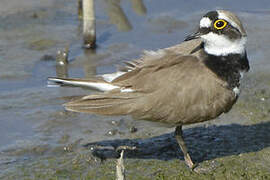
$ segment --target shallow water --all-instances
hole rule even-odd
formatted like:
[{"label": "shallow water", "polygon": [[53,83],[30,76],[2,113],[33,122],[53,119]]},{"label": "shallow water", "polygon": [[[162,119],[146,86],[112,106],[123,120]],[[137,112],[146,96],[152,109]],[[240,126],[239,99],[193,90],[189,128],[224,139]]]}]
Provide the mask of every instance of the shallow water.
[{"label": "shallow water", "polygon": [[[41,1],[27,0],[17,2],[1,0],[0,5],[0,112],[0,163],[1,167],[8,163],[29,157],[33,151],[26,150],[41,146],[49,148],[64,144],[72,143],[79,139],[84,139],[79,143],[83,144],[96,141],[119,138],[132,138],[163,134],[173,130],[160,127],[154,127],[150,123],[132,121],[125,117],[106,117],[66,112],[61,105],[68,100],[68,96],[80,95],[92,93],[92,91],[76,88],[46,88],[46,77],[56,76],[56,69],[55,58],[57,50],[63,49],[69,44],[70,52],[68,70],[68,77],[90,77],[94,75],[115,71],[115,65],[120,65],[123,61],[138,57],[143,49],[154,50],[174,45],[182,41],[188,34],[196,29],[200,17],[209,10],[220,8],[234,11],[242,20],[249,36],[248,45],[248,54],[252,70],[245,78],[242,91],[266,89],[266,94],[269,93],[270,77],[269,71],[270,67],[269,62],[270,51],[268,50],[270,41],[270,4],[269,0],[264,0],[259,2],[250,0],[216,2],[210,0],[204,1],[154,0],[126,0],[118,1],[108,0],[96,1],[97,33],[97,41],[98,47],[95,52],[82,49],[81,23],[77,15],[77,3],[73,0],[45,0]],[[205,124],[228,124],[232,123],[249,124],[254,122],[239,113],[238,108],[227,115]],[[263,107],[268,109],[269,99],[259,96],[264,99]],[[5,155],[16,150],[15,159]],[[139,131],[135,133],[128,132],[134,125]],[[246,95],[240,98],[245,101]],[[268,115],[264,120],[269,121]]]}]

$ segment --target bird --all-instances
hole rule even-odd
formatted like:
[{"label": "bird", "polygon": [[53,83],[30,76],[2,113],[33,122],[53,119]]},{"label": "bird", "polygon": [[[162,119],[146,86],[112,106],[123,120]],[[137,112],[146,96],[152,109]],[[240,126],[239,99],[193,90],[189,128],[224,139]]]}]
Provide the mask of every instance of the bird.
[{"label": "bird", "polygon": [[206,121],[214,119],[220,115],[229,111],[236,102],[240,94],[240,82],[244,73],[250,70],[249,62],[246,51],[247,34],[240,20],[234,13],[224,10],[215,10],[207,12],[200,20],[198,30],[188,36],[182,43],[166,48],[153,51],[146,51],[137,59],[126,62],[118,71],[108,74],[98,75],[89,79],[72,79],[52,77],[48,78],[48,83],[62,85],[80,86],[101,91],[94,94],[86,95],[65,104],[64,107],[70,111],[102,115],[131,115],[134,119],[145,120],[163,124],[170,127],[175,127],[174,135],[183,153],[185,162],[188,167],[192,169],[197,165],[192,160],[184,140],[183,135],[182,126]]}]

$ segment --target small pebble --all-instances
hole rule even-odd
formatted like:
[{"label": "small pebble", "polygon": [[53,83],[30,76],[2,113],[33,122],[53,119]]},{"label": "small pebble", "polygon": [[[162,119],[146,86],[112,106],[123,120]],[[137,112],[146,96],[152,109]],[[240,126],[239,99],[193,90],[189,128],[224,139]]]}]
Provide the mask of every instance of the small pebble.
[{"label": "small pebble", "polygon": [[55,59],[56,58],[52,55],[44,54],[46,55],[44,55],[39,59],[42,61],[54,61]]},{"label": "small pebble", "polygon": [[63,151],[70,152],[72,151],[72,146],[68,145],[69,146],[65,146],[63,149],[65,150]]},{"label": "small pebble", "polygon": [[32,15],[32,18],[36,19],[37,17],[38,19],[38,15],[35,11]]},{"label": "small pebble", "polygon": [[88,134],[94,133],[93,132],[93,131],[89,129],[88,129],[84,131],[83,132],[83,133]]},{"label": "small pebble", "polygon": [[105,134],[109,136],[114,136],[117,132],[117,130],[115,128],[114,130],[110,130]]},{"label": "small pebble", "polygon": [[130,133],[134,133],[137,132],[138,129],[135,127],[133,126],[129,129]]},{"label": "small pebble", "polygon": [[119,125],[119,122],[114,120],[113,120],[111,122],[112,125],[117,125],[115,126]]}]

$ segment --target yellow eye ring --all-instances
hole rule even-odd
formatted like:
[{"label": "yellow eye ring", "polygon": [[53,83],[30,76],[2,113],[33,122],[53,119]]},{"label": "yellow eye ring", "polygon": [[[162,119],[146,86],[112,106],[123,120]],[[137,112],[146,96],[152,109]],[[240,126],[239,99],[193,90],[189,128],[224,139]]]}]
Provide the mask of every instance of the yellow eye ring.
[{"label": "yellow eye ring", "polygon": [[215,21],[214,24],[214,28],[218,30],[220,30],[226,27],[227,26],[227,22],[226,21],[222,19],[219,19]]}]

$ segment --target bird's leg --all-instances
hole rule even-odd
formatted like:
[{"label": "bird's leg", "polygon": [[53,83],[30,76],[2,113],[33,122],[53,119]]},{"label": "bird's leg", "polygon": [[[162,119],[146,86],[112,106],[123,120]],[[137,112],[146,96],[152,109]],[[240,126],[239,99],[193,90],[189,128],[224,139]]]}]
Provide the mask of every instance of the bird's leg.
[{"label": "bird's leg", "polygon": [[189,153],[188,155],[188,150],[185,144],[184,140],[182,136],[183,132],[182,131],[182,126],[177,126],[175,130],[175,137],[184,155],[184,157],[185,161],[189,168],[193,169],[195,165],[194,164],[191,159]]}]

